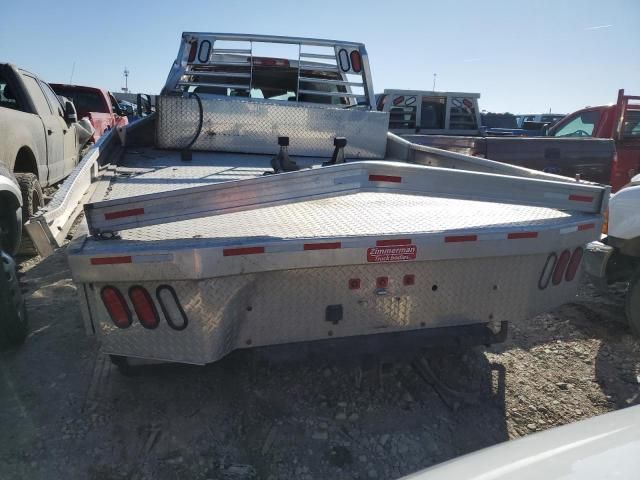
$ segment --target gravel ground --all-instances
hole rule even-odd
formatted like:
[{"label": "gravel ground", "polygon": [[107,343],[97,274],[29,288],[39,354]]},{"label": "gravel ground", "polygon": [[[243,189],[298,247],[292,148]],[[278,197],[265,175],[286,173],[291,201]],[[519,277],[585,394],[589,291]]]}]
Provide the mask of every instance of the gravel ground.
[{"label": "gravel ground", "polygon": [[94,339],[85,336],[72,282],[63,251],[44,260],[32,259],[21,263],[32,331],[22,348],[0,354],[0,477],[38,479],[77,478],[102,479],[308,479],[395,478],[492,444],[639,403],[640,345],[623,322],[622,287],[610,297],[599,296],[586,284],[574,303],[524,322],[512,324],[508,342],[491,347],[459,351],[430,351],[424,358],[436,375],[462,394],[453,401],[422,379],[410,362],[374,358],[359,366],[340,361],[281,363],[254,361],[246,354],[234,355],[207,367],[169,366],[147,367],[131,378],[122,376],[105,356],[99,354]]}]

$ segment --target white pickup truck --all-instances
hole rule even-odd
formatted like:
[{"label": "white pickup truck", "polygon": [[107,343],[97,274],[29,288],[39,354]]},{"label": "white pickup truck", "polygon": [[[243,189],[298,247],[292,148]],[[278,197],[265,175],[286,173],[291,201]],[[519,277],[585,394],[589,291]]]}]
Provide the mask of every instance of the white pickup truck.
[{"label": "white pickup truck", "polygon": [[640,175],[636,175],[627,186],[611,196],[608,212],[607,221],[603,229],[604,236],[598,241],[594,241],[587,246],[585,258],[585,269],[594,284],[603,291],[608,290],[608,285],[617,282],[629,282],[625,303],[626,316],[632,331],[636,336],[640,337]]},{"label": "white pickup truck", "polygon": [[23,342],[27,336],[28,328],[25,305],[16,274],[16,266],[12,256],[17,249],[20,239],[22,223],[22,197],[19,186],[13,175],[4,165],[0,164],[0,303],[0,350]]},{"label": "white pickup truck", "polygon": [[[252,348],[267,350],[283,345],[307,352],[414,350],[436,343],[487,344],[505,339],[508,320],[528,317],[573,299],[584,245],[598,236],[609,193],[608,187],[414,144],[388,133],[389,114],[376,110],[367,52],[361,43],[269,36],[185,32],[154,115],[129,126],[111,139],[125,144],[107,167],[104,153],[92,149],[51,203],[66,219],[57,218],[52,210],[30,221],[29,233],[44,250],[56,246],[58,230],[89,188],[93,190],[85,206],[86,226],[68,246],[68,258],[88,332],[99,337],[102,349],[121,367],[132,358],[201,364],[217,361],[234,350]],[[273,47],[291,52],[289,58],[267,52]],[[104,171],[99,184],[89,182]]]}]

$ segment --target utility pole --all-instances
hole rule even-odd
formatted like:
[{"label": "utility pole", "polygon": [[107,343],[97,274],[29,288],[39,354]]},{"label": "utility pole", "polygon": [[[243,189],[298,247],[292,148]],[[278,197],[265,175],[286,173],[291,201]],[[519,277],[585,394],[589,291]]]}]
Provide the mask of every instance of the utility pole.
[{"label": "utility pole", "polygon": [[73,63],[71,72],[69,84],[73,84],[73,77],[75,69],[76,62],[74,61]]},{"label": "utility pole", "polygon": [[126,66],[125,66],[123,74],[124,74],[125,83],[125,87],[121,90],[126,93],[130,92],[129,91],[128,86],[128,77],[130,72],[129,71]]},{"label": "utility pole", "polygon": [[434,73],[433,76],[433,84],[432,91],[435,91],[436,83],[436,81],[437,73]]}]

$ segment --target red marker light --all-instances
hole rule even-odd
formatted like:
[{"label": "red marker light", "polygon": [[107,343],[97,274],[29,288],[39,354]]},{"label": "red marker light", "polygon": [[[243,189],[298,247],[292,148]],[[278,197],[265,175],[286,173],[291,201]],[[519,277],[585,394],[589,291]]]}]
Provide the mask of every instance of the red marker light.
[{"label": "red marker light", "polygon": [[112,286],[104,286],[101,291],[100,294],[105,307],[116,327],[123,329],[127,328],[131,325],[132,321],[131,313],[124,298],[118,289]]},{"label": "red marker light", "polygon": [[356,50],[353,50],[350,54],[351,66],[352,70],[356,73],[360,73],[362,69],[362,62],[360,53]]},{"label": "red marker light", "polygon": [[150,295],[146,289],[140,286],[132,286],[129,290],[129,296],[131,300],[138,319],[144,328],[151,329],[157,328],[159,324],[159,318],[157,310]]},{"label": "red marker light", "polygon": [[568,250],[564,250],[559,257],[557,262],[555,268],[552,278],[552,284],[557,285],[561,282],[564,276],[566,268],[569,262],[571,255]]}]

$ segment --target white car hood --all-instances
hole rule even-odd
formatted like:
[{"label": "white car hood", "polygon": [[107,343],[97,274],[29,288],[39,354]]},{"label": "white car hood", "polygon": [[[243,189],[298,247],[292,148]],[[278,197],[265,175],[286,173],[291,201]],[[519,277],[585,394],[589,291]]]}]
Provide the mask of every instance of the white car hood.
[{"label": "white car hood", "polygon": [[478,451],[408,476],[405,480],[551,480],[594,480],[613,479],[628,480],[640,478],[640,406],[635,406],[511,441]]}]

